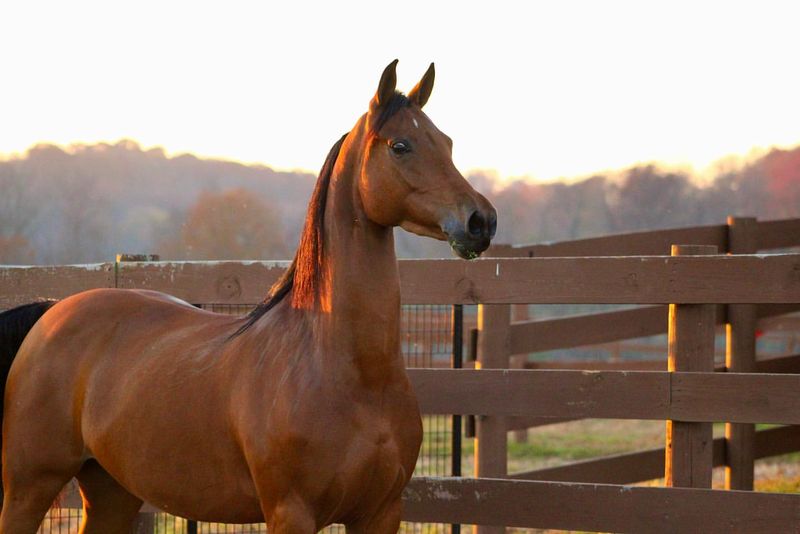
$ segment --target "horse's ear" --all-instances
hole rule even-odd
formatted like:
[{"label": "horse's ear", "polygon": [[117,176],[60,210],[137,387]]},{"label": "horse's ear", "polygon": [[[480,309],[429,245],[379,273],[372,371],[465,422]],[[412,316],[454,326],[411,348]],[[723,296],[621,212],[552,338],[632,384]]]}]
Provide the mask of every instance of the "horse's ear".
[{"label": "horse's ear", "polygon": [[381,77],[377,91],[371,103],[371,107],[376,108],[387,104],[395,93],[396,83],[396,66],[399,60],[395,59],[385,68]]},{"label": "horse's ear", "polygon": [[415,103],[420,107],[423,107],[428,100],[432,91],[435,75],[434,63],[432,62],[426,72],[416,86],[412,89],[408,95],[409,100]]}]

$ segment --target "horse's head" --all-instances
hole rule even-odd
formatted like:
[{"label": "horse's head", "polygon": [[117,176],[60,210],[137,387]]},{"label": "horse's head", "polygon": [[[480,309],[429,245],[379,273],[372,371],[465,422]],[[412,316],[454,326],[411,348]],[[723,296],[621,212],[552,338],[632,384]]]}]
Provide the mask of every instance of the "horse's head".
[{"label": "horse's head", "polygon": [[368,132],[359,186],[359,191],[366,214],[373,222],[386,226],[399,226],[413,233],[447,241],[459,256],[466,259],[474,259],[486,250],[495,234],[497,221],[496,211],[489,201],[472,187],[455,167],[452,160],[452,140],[437,128],[422,110],[431,93],[434,79],[433,63],[420,81],[406,97],[396,91],[396,59],[384,71],[366,117],[366,125]]}]

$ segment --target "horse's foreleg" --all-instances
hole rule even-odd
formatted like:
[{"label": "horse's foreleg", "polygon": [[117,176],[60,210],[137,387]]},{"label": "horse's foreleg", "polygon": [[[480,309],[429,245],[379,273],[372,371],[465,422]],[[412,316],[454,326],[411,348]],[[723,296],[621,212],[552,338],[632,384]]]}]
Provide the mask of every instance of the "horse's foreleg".
[{"label": "horse's foreleg", "polygon": [[32,534],[36,533],[42,520],[63,487],[71,479],[72,474],[64,474],[48,472],[43,472],[29,475],[23,479],[5,474],[5,492],[2,512],[0,512],[0,534]]},{"label": "horse's foreleg", "polygon": [[94,460],[89,460],[83,467],[76,477],[79,483],[84,504],[85,515],[80,530],[81,534],[110,534],[115,533],[126,534],[130,532],[131,524],[142,504],[142,500],[132,495],[114,479]]},{"label": "horse's foreleg", "polygon": [[347,534],[396,534],[399,530],[401,519],[402,503],[400,499],[396,499],[384,505],[374,514],[370,517],[354,523],[345,525]]},{"label": "horse's foreleg", "polygon": [[267,520],[268,532],[271,534],[312,534],[317,532],[316,521],[312,512],[305,502],[301,499],[295,496],[289,496],[275,506],[268,513],[265,509],[265,516]]}]

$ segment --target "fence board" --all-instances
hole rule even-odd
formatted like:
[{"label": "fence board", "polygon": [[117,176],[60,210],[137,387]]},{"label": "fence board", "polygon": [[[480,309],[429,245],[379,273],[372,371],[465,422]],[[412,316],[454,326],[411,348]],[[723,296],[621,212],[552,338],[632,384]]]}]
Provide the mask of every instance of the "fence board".
[{"label": "fence board", "polygon": [[[517,322],[511,324],[511,346],[512,354],[519,354],[569,348],[607,343],[634,338],[665,334],[667,330],[667,318],[668,310],[666,306],[648,306],[634,309],[577,315],[551,319]],[[800,311],[800,304],[761,304],[756,306],[758,316],[763,322],[758,324],[763,328],[771,325],[767,318]],[[722,325],[726,322],[725,306],[719,305],[716,309],[716,325]]]},{"label": "fence board", "polygon": [[486,259],[467,262],[455,260],[409,260],[400,263],[401,281],[404,302],[440,304],[453,303],[534,303],[617,304],[796,303],[800,302],[800,254],[784,254],[765,256],[643,257],[504,259]]},{"label": "fence board", "polygon": [[800,495],[699,489],[643,487],[492,479],[414,478],[404,492],[404,517],[406,521],[501,525],[519,527],[622,532],[693,532],[718,533],[745,532],[793,532],[800,523]]},{"label": "fence board", "polygon": [[[559,359],[557,360],[531,361],[525,363],[524,369],[552,369],[575,370],[604,371],[660,371],[664,369],[665,365],[665,360],[627,360],[617,361],[595,360],[565,359]],[[659,351],[663,352],[664,357],[666,357],[666,349],[659,347]]]},{"label": "fence board", "polygon": [[99,263],[97,264],[57,266],[3,266],[0,270],[0,310],[9,308],[28,303],[39,298],[53,298],[60,299],[90,289],[114,287],[114,263]]},{"label": "fence board", "polygon": [[756,361],[756,372],[761,373],[800,373],[800,355],[790,355],[792,356],[787,356]]},{"label": "fence board", "polygon": [[[571,463],[565,465],[511,474],[509,478],[521,480],[542,480],[568,482],[586,482],[610,484],[628,484],[661,478],[664,474],[665,448],[655,448],[642,451],[614,455]],[[800,450],[800,426],[786,426],[758,431],[755,435],[754,459],[758,459],[789,453]],[[726,464],[726,438],[720,437],[713,440],[713,466],[718,467]]]},{"label": "fence board", "polygon": [[[526,362],[525,369],[579,370],[600,371],[659,371],[663,369],[665,362],[656,360],[635,360],[614,362],[602,361],[572,360],[550,360],[544,361]],[[800,355],[790,355],[756,361],[754,372],[772,374],[800,374]],[[715,367],[716,372],[726,372],[726,367],[722,364]]]},{"label": "fence board", "polygon": [[[663,362],[653,360],[639,361],[607,362],[585,361],[581,360],[573,361],[559,361],[527,362],[525,369],[552,369],[606,371],[610,370],[641,371],[660,371],[665,366]],[[756,362],[756,372],[774,374],[787,373],[800,374],[800,355],[794,355],[763,360]],[[563,418],[532,416],[515,416],[507,418],[508,430],[518,430],[578,420],[580,418]],[[725,372],[726,368],[723,364],[714,369],[718,372]],[[613,482],[599,480],[597,482]],[[659,449],[663,454],[663,449]]]},{"label": "fence board", "polygon": [[[800,302],[800,254],[766,256],[660,257],[607,257],[569,258],[454,260],[400,260],[402,301],[407,304],[536,303],[619,304],[720,303],[754,303],[795,304]],[[272,283],[284,272],[286,262],[122,262],[118,264],[117,287],[144,288],[164,291],[190,302],[244,304],[259,303]],[[58,298],[92,287],[113,287],[113,264],[100,264],[90,267],[0,268],[0,288],[5,305],[13,305],[33,295]]]},{"label": "fence board", "polygon": [[672,243],[688,243],[700,245],[716,245],[721,250],[727,250],[727,225],[722,225],[705,226],[637,232],[558,242],[519,246],[513,246],[510,251],[503,251],[504,255],[513,255],[517,257],[561,257],[584,256],[623,256],[646,255],[669,255]]},{"label": "fence board", "polygon": [[672,401],[670,410],[673,419],[685,421],[722,421],[746,423],[763,423],[800,424],[800,375],[787,374],[689,373],[674,373],[671,388]]},{"label": "fence board", "polygon": [[791,304],[761,304],[757,305],[757,315],[760,319],[764,320],[778,316],[792,313],[800,311],[800,303],[795,303]]},{"label": "fence board", "polygon": [[283,273],[289,262],[258,262],[220,261],[218,262],[122,262],[118,263],[117,286],[121,288],[136,289],[148,289],[165,292],[192,303],[253,304],[262,301],[269,288]]},{"label": "fence board", "polygon": [[758,221],[757,225],[758,245],[759,250],[773,249],[800,246],[800,217],[794,219],[790,219],[766,221]]},{"label": "fence board", "polygon": [[[671,244],[682,243],[701,245],[715,245],[721,250],[728,250],[727,225],[704,226],[628,233],[558,242],[534,244],[530,245],[496,246],[498,257],[546,257],[664,255],[669,254]],[[764,250],[800,246],[800,218],[758,222],[758,250]]]},{"label": "fence board", "polygon": [[755,458],[757,459],[791,453],[800,450],[800,426],[784,426],[755,432]]},{"label": "fence board", "polygon": [[497,415],[569,418],[596,417],[644,419],[668,419],[669,377],[666,372],[598,372],[546,370],[448,370],[408,369],[422,412],[470,415]]},{"label": "fence board", "polygon": [[635,309],[574,316],[555,319],[517,323],[511,324],[511,354],[518,354],[568,348],[605,343],[625,339],[643,337],[665,333],[667,326],[667,309],[664,305]]},{"label": "fence board", "polygon": [[800,375],[672,372],[658,371],[498,370],[408,369],[423,413],[544,417],[557,418],[601,418],[675,420],[694,422],[721,421],[753,423],[800,424]]},{"label": "fence board", "polygon": [[534,480],[568,482],[585,482],[609,484],[626,484],[661,478],[664,476],[665,456],[665,448],[657,448],[641,451],[612,455],[600,458],[575,462],[559,466],[511,474],[508,478],[519,480]]}]

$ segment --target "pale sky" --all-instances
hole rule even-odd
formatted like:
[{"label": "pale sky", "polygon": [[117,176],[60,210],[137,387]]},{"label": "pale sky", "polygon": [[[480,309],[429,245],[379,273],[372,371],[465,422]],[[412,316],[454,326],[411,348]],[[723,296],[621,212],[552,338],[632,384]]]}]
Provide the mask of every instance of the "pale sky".
[{"label": "pale sky", "polygon": [[436,85],[425,112],[455,141],[454,160],[462,171],[493,167],[504,177],[526,176],[546,180],[569,177],[651,161],[693,166],[698,172],[726,154],[745,155],[754,148],[800,145],[800,2],[568,2],[439,1],[357,2],[206,2],[139,1],[43,2],[13,0],[0,3],[0,154],[21,153],[36,142],[73,143],[134,139],[146,147],[162,146],[171,154],[185,152],[316,172],[334,141],[365,111],[386,63],[399,57],[398,88],[409,91],[432,60],[437,64]]}]

